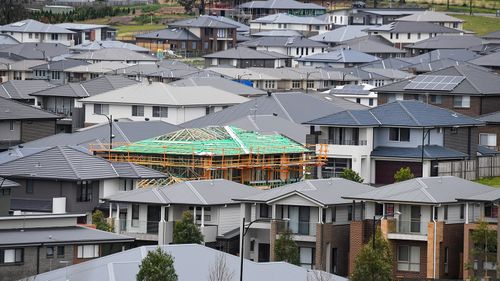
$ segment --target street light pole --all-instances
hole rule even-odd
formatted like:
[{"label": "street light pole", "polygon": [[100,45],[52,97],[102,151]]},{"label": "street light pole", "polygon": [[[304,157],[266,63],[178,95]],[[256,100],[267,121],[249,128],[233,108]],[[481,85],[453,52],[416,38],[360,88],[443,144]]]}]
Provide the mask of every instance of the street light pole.
[{"label": "street light pole", "polygon": [[112,130],[112,125],[113,121],[112,116],[111,114],[109,117],[105,114],[97,114],[100,115],[105,116],[107,118],[109,126],[109,143],[110,151],[113,147],[113,145],[112,141],[113,137]]}]

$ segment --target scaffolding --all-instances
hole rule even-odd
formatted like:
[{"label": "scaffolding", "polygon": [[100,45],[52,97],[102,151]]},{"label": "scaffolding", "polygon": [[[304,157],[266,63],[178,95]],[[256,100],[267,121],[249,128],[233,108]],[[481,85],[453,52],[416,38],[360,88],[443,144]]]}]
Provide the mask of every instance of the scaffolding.
[{"label": "scaffolding", "polygon": [[[226,179],[250,185],[275,186],[300,180],[305,174],[306,167],[315,167],[323,165],[327,158],[327,147],[316,146],[309,148],[280,134],[261,134],[229,126],[220,127],[216,126],[204,128],[185,129],[151,139],[132,143],[114,143],[111,150],[109,144],[91,144],[90,149],[94,153],[111,161],[124,162],[130,162],[150,167],[166,173],[169,177],[170,183],[186,180],[207,179]],[[143,186],[158,184],[154,183],[144,183]]]}]

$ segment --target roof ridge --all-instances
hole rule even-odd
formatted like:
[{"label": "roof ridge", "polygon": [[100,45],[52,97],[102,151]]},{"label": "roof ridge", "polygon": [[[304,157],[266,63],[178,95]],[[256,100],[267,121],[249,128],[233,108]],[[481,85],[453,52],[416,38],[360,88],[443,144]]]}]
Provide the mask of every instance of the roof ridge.
[{"label": "roof ridge", "polygon": [[285,114],[287,116],[288,120],[294,122],[293,118],[290,116],[285,107],[284,107],[276,96],[277,95],[271,95],[277,104],[282,110]]},{"label": "roof ridge", "polygon": [[205,204],[209,204],[206,201],[201,195],[195,188],[192,184],[191,182],[187,181],[185,183],[200,201]]},{"label": "roof ridge", "polygon": [[159,192],[158,188],[154,187],[151,189],[154,195],[156,195],[159,200],[163,203],[169,203],[163,198],[162,193]]},{"label": "roof ridge", "polygon": [[114,166],[114,163],[110,161],[108,161],[108,162],[112,169],[119,178],[120,176],[118,172],[117,172]]},{"label": "roof ridge", "polygon": [[11,100],[12,98],[12,97],[7,89],[5,88],[4,84],[1,84],[1,86],[9,97]]},{"label": "roof ridge", "polygon": [[398,101],[398,103],[405,112],[409,115],[411,119],[417,123],[417,125],[422,125],[415,117],[414,115],[413,117],[413,113],[412,115],[407,108],[400,102],[402,101]]},{"label": "roof ridge", "polygon": [[420,179],[422,178],[416,178],[417,184],[418,182],[420,186],[420,190],[431,200],[435,203],[437,203],[437,201],[426,189],[429,187]]},{"label": "roof ridge", "polygon": [[383,122],[379,122],[381,121],[375,116],[371,110],[368,110],[368,112],[372,115],[373,119],[374,117],[375,119],[379,124],[380,126],[382,123]]},{"label": "roof ridge", "polygon": [[356,123],[356,124],[360,125],[360,123],[358,119],[354,116],[350,110],[346,110],[347,114],[349,114],[351,117]]},{"label": "roof ridge", "polygon": [[460,73],[460,74],[466,78],[465,80],[467,80],[475,90],[479,93],[481,93],[481,92],[477,86],[468,79],[467,79],[468,77],[464,74],[462,70],[455,66],[450,66],[453,67],[454,67],[456,71]]},{"label": "roof ridge", "polygon": [[[61,153],[72,170],[79,180],[80,179],[81,179],[80,175],[76,169],[75,168],[73,164],[69,159],[66,153],[62,147],[60,146],[56,146],[56,147]],[[79,150],[75,150],[77,149],[72,148],[73,150],[77,151]],[[68,147],[70,146],[65,146]]]},{"label": "roof ridge", "polygon": [[[118,125],[115,124],[115,127],[116,129],[124,139],[126,142],[130,143],[130,141],[126,135],[121,129]],[[119,123],[117,122],[112,122],[115,123]],[[109,141],[112,142],[112,140]]]}]

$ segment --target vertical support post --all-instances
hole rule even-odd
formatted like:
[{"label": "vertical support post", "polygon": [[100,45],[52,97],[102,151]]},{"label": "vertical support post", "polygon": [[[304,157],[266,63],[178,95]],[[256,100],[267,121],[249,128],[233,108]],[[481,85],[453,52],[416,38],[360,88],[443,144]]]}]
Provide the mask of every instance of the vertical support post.
[{"label": "vertical support post", "polygon": [[205,209],[203,206],[201,209],[201,227],[204,227],[204,221],[205,223],[204,218],[204,213]]},{"label": "vertical support post", "polygon": [[111,220],[112,216],[112,204],[110,201],[109,206],[109,213],[108,218],[110,218]]},{"label": "vertical support post", "polygon": [[196,220],[197,210],[196,211],[197,207],[195,206],[193,206],[193,220],[194,224],[196,224]]}]

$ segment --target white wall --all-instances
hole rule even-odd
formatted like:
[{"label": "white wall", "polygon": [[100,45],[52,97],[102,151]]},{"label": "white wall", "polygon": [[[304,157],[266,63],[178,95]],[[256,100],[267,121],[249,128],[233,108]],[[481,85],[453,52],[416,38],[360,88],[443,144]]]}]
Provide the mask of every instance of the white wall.
[{"label": "white wall", "polygon": [[[374,134],[374,147],[380,146],[399,147],[416,147],[422,145],[422,129],[410,129],[410,142],[405,142],[389,141],[389,128],[376,128]],[[426,135],[425,143],[427,146],[430,135],[430,145],[438,145],[442,146],[444,141],[444,137],[442,132],[440,132],[436,129],[432,129],[427,137]]]},{"label": "white wall", "polygon": [[58,40],[51,40],[51,34],[49,33],[38,33],[38,39],[33,31],[30,39],[29,33],[13,32],[5,32],[5,34],[8,34],[16,39],[22,43],[29,43],[27,42],[33,43],[40,42],[55,43],[59,43],[68,46],[73,46],[75,42],[71,39],[72,35],[70,34],[58,34]]},{"label": "white wall", "polygon": [[240,205],[235,204],[233,205],[227,205],[227,207],[221,206],[223,207],[217,207],[219,212],[218,221],[218,235],[222,235],[227,232],[239,227],[241,225],[240,210]]}]

